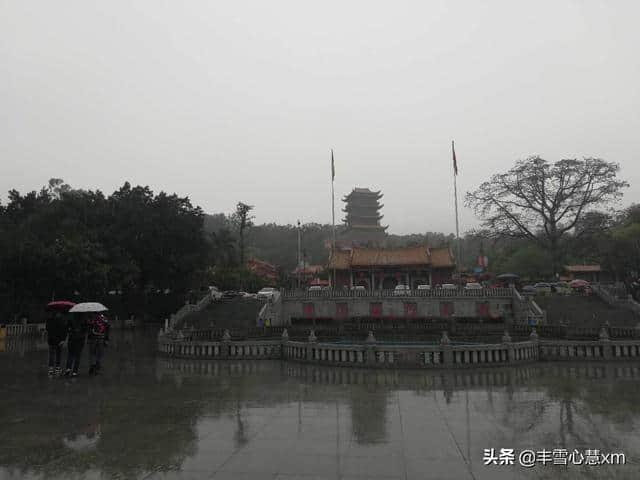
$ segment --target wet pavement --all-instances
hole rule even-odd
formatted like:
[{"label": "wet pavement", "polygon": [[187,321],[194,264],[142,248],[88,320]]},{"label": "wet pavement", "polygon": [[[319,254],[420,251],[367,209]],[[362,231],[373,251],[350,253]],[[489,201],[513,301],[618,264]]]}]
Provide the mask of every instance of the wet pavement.
[{"label": "wet pavement", "polygon": [[[19,479],[277,479],[281,480],[380,479],[640,478],[640,364],[534,364],[529,366],[451,371],[380,371],[322,367],[274,361],[194,361],[157,357],[152,340],[130,332],[116,332],[106,357],[104,376],[87,377],[86,351],[79,379],[48,378],[46,371],[46,346],[42,341],[0,342],[0,480]],[[602,454],[625,453],[626,465],[585,465],[612,460]],[[534,467],[519,466],[521,451],[532,449],[535,453]],[[514,449],[514,465],[486,465],[493,447],[497,463],[510,463],[510,452],[499,449]],[[551,464],[564,461],[563,447],[570,455],[567,466]]]}]

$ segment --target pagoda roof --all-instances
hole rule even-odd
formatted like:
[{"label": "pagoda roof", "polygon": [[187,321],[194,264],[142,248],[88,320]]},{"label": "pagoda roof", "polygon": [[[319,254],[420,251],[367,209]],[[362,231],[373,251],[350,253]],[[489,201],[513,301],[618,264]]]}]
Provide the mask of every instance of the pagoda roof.
[{"label": "pagoda roof", "polygon": [[343,207],[342,211],[347,212],[347,211],[366,210],[379,210],[385,205],[376,203],[372,204],[354,204],[353,202],[349,202]]},{"label": "pagoda roof", "polygon": [[356,187],[348,194],[343,197],[343,202],[352,199],[350,198],[365,197],[373,197],[377,199],[382,198],[383,194],[380,193],[380,191],[372,191],[368,188],[360,188]]},{"label": "pagoda roof", "polygon": [[373,230],[371,231],[380,230],[385,230],[389,227],[387,226],[382,226],[378,224],[374,225],[360,224],[356,224],[352,225],[348,225],[348,229],[344,232],[351,230]]},{"label": "pagoda roof", "polygon": [[427,265],[434,267],[454,267],[453,255],[448,247],[432,249],[425,245],[420,246],[393,248],[376,248],[354,247],[349,250],[336,251],[334,258],[330,258],[329,264],[329,268],[342,269],[348,269],[355,267],[396,266]]}]

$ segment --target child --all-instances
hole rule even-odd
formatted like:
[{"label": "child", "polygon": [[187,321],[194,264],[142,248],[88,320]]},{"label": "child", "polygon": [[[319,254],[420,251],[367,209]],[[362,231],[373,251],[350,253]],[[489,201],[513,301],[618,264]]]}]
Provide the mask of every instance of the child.
[{"label": "child", "polygon": [[110,325],[106,317],[102,314],[98,314],[89,321],[89,330],[88,334],[90,366],[89,375],[96,375],[99,373],[101,366],[101,360],[104,353],[104,349],[108,342]]},{"label": "child", "polygon": [[61,370],[61,360],[62,346],[67,336],[67,326],[64,318],[61,312],[56,312],[47,317],[46,323],[47,339],[49,348],[48,373],[51,376],[55,374],[60,376]]},{"label": "child", "polygon": [[87,333],[87,321],[84,313],[73,313],[69,321],[68,334],[68,351],[65,375],[66,376],[78,377],[79,364]]}]

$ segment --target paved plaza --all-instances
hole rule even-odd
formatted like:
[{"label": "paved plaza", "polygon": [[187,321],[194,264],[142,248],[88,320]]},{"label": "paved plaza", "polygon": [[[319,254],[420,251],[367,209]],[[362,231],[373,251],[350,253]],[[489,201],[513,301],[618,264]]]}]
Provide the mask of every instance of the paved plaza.
[{"label": "paved plaza", "polygon": [[[391,479],[640,478],[640,364],[604,363],[575,364],[541,363],[521,367],[423,371],[365,370],[323,367],[276,361],[200,361],[173,359],[155,355],[154,341],[130,332],[117,332],[107,353],[104,376],[87,377],[85,356],[81,377],[71,380],[46,376],[46,345],[40,341],[6,341],[0,345],[0,480],[27,479],[219,479],[248,480]],[[624,452],[627,465],[585,465],[605,462],[603,454]],[[519,466],[519,453],[532,449],[536,455],[534,467]],[[563,458],[561,447],[572,455],[568,466],[551,464]],[[579,456],[596,449],[601,452],[577,465]],[[509,465],[509,452],[500,449],[514,449],[514,465]],[[492,463],[490,449],[494,449],[497,466]],[[548,463],[542,450],[550,451]]]}]

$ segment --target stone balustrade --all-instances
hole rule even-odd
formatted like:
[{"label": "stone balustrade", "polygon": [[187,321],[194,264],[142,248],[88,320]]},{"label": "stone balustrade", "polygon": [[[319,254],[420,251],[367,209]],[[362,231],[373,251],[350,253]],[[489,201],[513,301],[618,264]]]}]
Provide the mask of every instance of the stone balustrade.
[{"label": "stone balustrade", "polygon": [[576,341],[554,342],[541,342],[540,347],[540,354],[542,360],[606,360],[630,359],[640,357],[640,342],[636,341],[612,341],[605,339],[598,341]]},{"label": "stone balustrade", "polygon": [[337,289],[318,290],[312,291],[300,289],[294,290],[282,290],[282,300],[319,299],[325,298],[330,299],[365,298],[388,298],[419,297],[440,298],[463,297],[496,297],[511,298],[514,293],[513,289],[501,287],[499,288],[465,289],[463,288],[449,289],[435,288],[428,290],[409,290],[397,291],[393,289],[369,290],[359,290]]},{"label": "stone balustrade", "polygon": [[160,333],[158,339],[158,348],[161,353],[169,356],[206,359],[280,359],[318,364],[341,366],[380,367],[384,368],[399,367],[425,368],[434,367],[456,367],[494,365],[510,365],[540,360],[541,347],[536,334],[532,334],[530,340],[521,342],[513,342],[506,332],[501,344],[476,344],[452,345],[445,331],[439,344],[392,344],[378,343],[371,332],[364,343],[342,343],[318,342],[312,330],[307,341],[294,341],[289,339],[288,333],[285,329],[280,340],[258,340],[232,341],[230,333],[226,330],[221,341],[194,341],[179,334],[175,339]]},{"label": "stone balustrade", "polygon": [[39,323],[37,324],[10,324],[3,326],[6,330],[6,337],[32,337],[40,335],[45,331],[45,323]]}]

